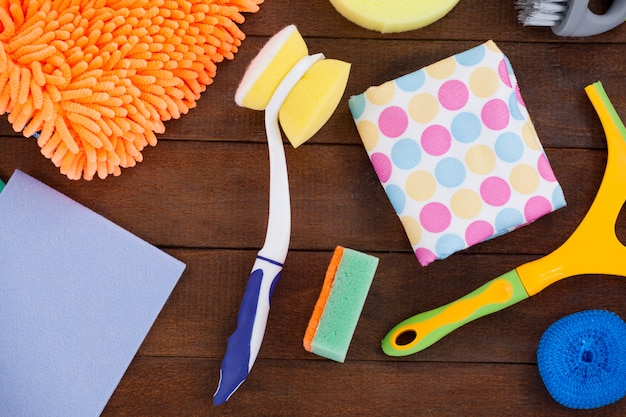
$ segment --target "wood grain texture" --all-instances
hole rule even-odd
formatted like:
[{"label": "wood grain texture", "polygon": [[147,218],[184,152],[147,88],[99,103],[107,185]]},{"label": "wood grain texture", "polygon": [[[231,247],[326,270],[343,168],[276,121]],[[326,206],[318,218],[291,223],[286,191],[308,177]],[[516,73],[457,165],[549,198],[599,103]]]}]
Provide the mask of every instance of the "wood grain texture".
[{"label": "wood grain texture", "polygon": [[[601,181],[606,160],[606,142],[600,123],[582,88],[600,79],[619,113],[626,118],[626,94],[624,60],[626,53],[626,25],[596,37],[577,39],[555,37],[549,29],[525,28],[518,24],[513,0],[463,0],[443,19],[421,30],[385,35],[359,28],[341,17],[327,0],[302,1],[266,0],[257,14],[247,16],[242,28],[248,37],[233,61],[220,63],[215,80],[191,112],[168,123],[156,146],[144,150],[144,161],[118,176],[89,182],[68,180],[40,153],[35,141],[14,132],[4,116],[0,121],[0,178],[7,180],[18,167],[185,262],[187,268],[108,405],[102,417],[307,416],[622,416],[626,414],[626,400],[594,411],[570,411],[552,400],[538,375],[535,356],[539,338],[551,323],[567,314],[591,308],[609,309],[626,318],[626,278],[596,275],[577,277],[556,283],[539,294],[511,308],[468,324],[420,354],[402,358],[385,357],[380,348],[380,339],[400,320],[456,299],[502,273],[551,251],[564,242],[586,213]],[[413,257],[406,235],[367,158],[346,103],[349,96],[484,42],[492,38],[511,60],[525,101],[554,170],[564,190],[568,206],[515,231],[422,268]],[[268,205],[268,160],[262,113],[236,107],[233,96],[247,65],[271,35],[289,23],[297,24],[311,51],[352,63],[352,71],[343,100],[333,117],[315,137],[297,150],[286,145],[292,202],[293,224],[290,250],[281,281],[275,292],[264,344],[250,377],[225,406],[211,406],[228,335],[235,329],[238,308],[252,263],[265,235]],[[344,365],[325,360],[303,351],[302,337],[336,244],[379,256],[380,264]],[[622,211],[615,230],[622,241],[626,243],[626,208]]]}]

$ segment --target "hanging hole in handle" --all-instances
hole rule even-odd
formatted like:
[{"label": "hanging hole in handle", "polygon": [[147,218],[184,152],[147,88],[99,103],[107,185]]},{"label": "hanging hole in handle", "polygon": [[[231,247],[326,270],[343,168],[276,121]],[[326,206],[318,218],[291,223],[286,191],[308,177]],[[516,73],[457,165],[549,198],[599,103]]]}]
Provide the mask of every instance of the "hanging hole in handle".
[{"label": "hanging hole in handle", "polygon": [[611,5],[613,1],[611,0],[591,0],[588,5],[589,10],[596,14],[601,15],[602,15],[607,12]]},{"label": "hanging hole in handle", "polygon": [[395,343],[398,347],[403,347],[409,345],[414,342],[417,338],[417,334],[415,330],[410,329],[402,331],[396,338]]}]

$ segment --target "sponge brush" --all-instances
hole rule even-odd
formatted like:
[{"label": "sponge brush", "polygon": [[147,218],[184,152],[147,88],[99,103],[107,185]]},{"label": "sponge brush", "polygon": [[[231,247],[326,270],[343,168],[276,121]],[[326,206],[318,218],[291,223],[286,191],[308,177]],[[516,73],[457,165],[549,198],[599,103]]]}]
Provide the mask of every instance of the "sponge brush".
[{"label": "sponge brush", "polygon": [[235,94],[235,102],[240,106],[256,110],[264,110],[279,84],[292,67],[302,58],[308,55],[308,49],[302,37],[294,25],[289,25],[278,32],[268,41],[249,65]]},{"label": "sponge brush", "polygon": [[324,59],[313,64],[306,74],[301,78],[288,95],[279,112],[279,120],[285,134],[293,146],[296,148],[308,140],[321,129],[330,118],[340,101],[348,81],[351,65],[343,61],[332,59]]},{"label": "sponge brush", "polygon": [[317,301],[306,331],[303,343],[305,349],[310,352],[343,363],[359,319],[376,270],[379,262],[379,258],[354,250],[337,246],[327,270],[321,293]]},{"label": "sponge brush", "polygon": [[[340,102],[346,87],[351,64],[337,60],[323,59],[314,63],[294,86],[285,99],[279,111],[279,121],[287,138],[294,147],[298,147],[319,131],[332,115]],[[280,83],[297,63],[308,55],[308,48],[297,28],[292,24],[273,35],[249,65],[235,95],[235,100],[238,105],[255,110],[266,110],[269,102]]]}]

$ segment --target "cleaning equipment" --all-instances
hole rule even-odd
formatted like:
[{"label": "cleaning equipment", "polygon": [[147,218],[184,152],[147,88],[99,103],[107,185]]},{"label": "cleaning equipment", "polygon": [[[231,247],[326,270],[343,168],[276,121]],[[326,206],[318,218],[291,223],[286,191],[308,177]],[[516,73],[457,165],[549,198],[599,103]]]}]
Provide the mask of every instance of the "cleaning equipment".
[{"label": "cleaning equipment", "polygon": [[557,402],[566,407],[576,409],[594,409],[614,403],[626,395],[626,323],[615,313],[604,310],[588,310],[571,314],[558,320],[549,327],[541,338],[537,351],[537,364],[540,375],[549,393]]},{"label": "cleaning equipment", "polygon": [[[278,113],[278,119],[288,140],[296,148],[309,139],[328,121],[340,101],[346,86],[351,64],[333,59],[320,59],[315,61],[288,94]],[[235,94],[235,100],[238,105],[255,110],[265,110],[272,95],[285,75],[299,60],[308,55],[308,48],[294,24],[289,25],[273,36],[250,64]]]},{"label": "cleaning equipment", "polygon": [[22,132],[25,137],[35,137],[43,155],[54,163],[69,179],[91,179],[97,174],[100,178],[121,173],[121,168],[134,166],[143,159],[141,152],[147,145],[157,145],[157,134],[165,132],[164,121],[178,118],[194,107],[207,85],[211,84],[216,72],[216,63],[233,58],[245,36],[236,24],[244,22],[243,12],[256,12],[262,0],[120,0],[1,0],[0,8],[0,114],[9,113],[8,119],[16,132]]},{"label": "cleaning equipment", "polygon": [[[228,339],[227,348],[221,365],[219,385],[214,395],[214,405],[225,403],[247,377],[258,355],[266,327],[273,290],[281,275],[289,244],[291,225],[290,200],[286,160],[279,125],[279,113],[286,105],[310,109],[310,100],[333,108],[316,108],[313,115],[301,115],[299,127],[311,134],[311,121],[322,125],[328,120],[321,120],[320,114],[330,116],[338,104],[346,85],[350,64],[344,63],[332,66],[336,72],[321,74],[313,70],[317,64],[324,62],[324,54],[307,55],[308,50],[295,26],[290,24],[273,36],[250,64],[236,93],[236,101],[254,109],[265,109],[265,122],[270,164],[270,182],[269,217],[265,242],[258,254],[249,278],[237,319],[237,328]],[[305,91],[297,88],[299,83],[313,75],[325,75],[322,80],[310,82],[317,90]],[[331,102],[327,97],[336,97],[336,102]],[[304,137],[296,130],[300,139]],[[286,110],[288,114],[296,110]],[[337,78],[344,82],[336,82]]]},{"label": "cleaning equipment", "polygon": [[350,97],[349,105],[356,126],[376,174],[406,232],[410,244],[420,264],[424,266],[471,246],[521,227],[565,205],[562,189],[554,174],[522,97],[521,90],[509,60],[492,40],[479,45],[377,86],[369,87],[364,93]]},{"label": "cleaning equipment", "polygon": [[586,87],[585,90],[599,117],[605,132],[608,146],[607,166],[598,192],[587,214],[569,238],[557,249],[546,256],[522,265],[485,284],[471,293],[453,302],[433,310],[416,315],[401,322],[386,335],[382,342],[382,350],[389,356],[404,356],[421,351],[461,326],[476,319],[503,309],[536,294],[553,283],[568,277],[587,274],[597,274],[626,276],[626,267],[623,261],[626,257],[626,248],[616,236],[615,224],[626,199],[626,129],[612,105],[601,83],[597,82]]},{"label": "cleaning equipment", "polygon": [[379,258],[354,250],[338,246],[335,250],[325,276],[323,286],[304,336],[303,345],[306,350],[315,354],[343,363],[345,358],[379,262]]},{"label": "cleaning equipment", "polygon": [[5,219],[0,236],[1,259],[0,268],[0,416],[99,417],[183,274],[185,264],[148,242],[74,200],[21,171],[15,169],[0,196],[0,218]]},{"label": "cleaning equipment", "polygon": [[388,0],[384,1],[372,0],[330,0],[330,2],[343,17],[361,27],[383,33],[392,33],[403,32],[418,29],[429,25],[442,18],[454,8],[459,0],[414,0],[410,1],[400,0]]},{"label": "cleaning equipment", "polygon": [[600,16],[589,9],[589,0],[517,0],[516,7],[519,11],[518,19],[524,26],[546,26],[551,27],[555,35],[577,37],[590,36],[606,32],[623,23],[626,18],[626,0],[614,0],[608,10]]}]

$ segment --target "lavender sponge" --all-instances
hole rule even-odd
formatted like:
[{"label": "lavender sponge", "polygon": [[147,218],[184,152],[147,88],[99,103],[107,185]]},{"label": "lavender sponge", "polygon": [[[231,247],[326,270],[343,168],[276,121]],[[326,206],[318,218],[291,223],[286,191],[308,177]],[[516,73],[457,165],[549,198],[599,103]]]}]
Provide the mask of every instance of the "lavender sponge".
[{"label": "lavender sponge", "polygon": [[316,304],[304,337],[304,347],[308,351],[338,362],[344,362],[352,338],[378,265],[379,258],[350,249],[338,246],[335,251],[326,273],[322,290]]}]

